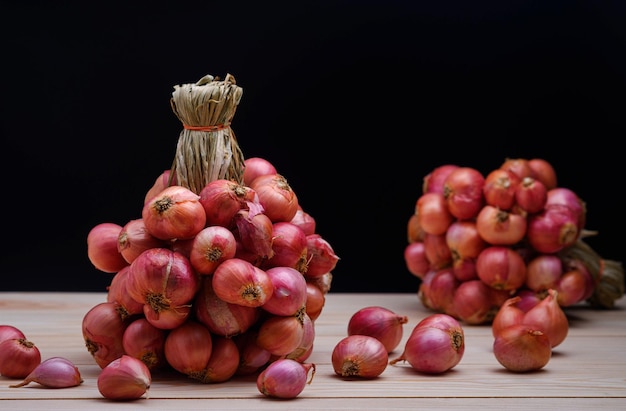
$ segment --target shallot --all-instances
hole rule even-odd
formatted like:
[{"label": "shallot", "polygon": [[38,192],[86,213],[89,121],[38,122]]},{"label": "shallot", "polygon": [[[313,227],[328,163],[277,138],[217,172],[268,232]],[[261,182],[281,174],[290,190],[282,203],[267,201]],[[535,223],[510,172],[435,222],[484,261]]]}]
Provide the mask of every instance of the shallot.
[{"label": "shallot", "polygon": [[41,363],[41,354],[39,348],[31,341],[26,338],[10,338],[0,342],[0,375],[10,378],[25,378]]},{"label": "shallot", "polygon": [[[268,397],[291,399],[296,397],[302,392],[306,385],[312,382],[316,369],[314,363],[303,363],[290,359],[278,359],[268,365],[258,376],[256,382],[259,392]],[[307,380],[309,371],[311,371],[311,377]]]},{"label": "shallot", "polygon": [[8,387],[15,388],[25,386],[32,382],[35,382],[43,386],[50,388],[67,388],[79,385],[83,382],[79,369],[68,359],[61,357],[51,357],[42,362],[21,382]]},{"label": "shallot", "polygon": [[425,318],[415,326],[405,344],[404,352],[398,357],[389,362],[393,365],[400,361],[407,361],[413,369],[426,374],[438,374],[443,373],[455,367],[462,360],[465,350],[464,333],[459,323],[451,316],[442,313],[438,313]]},{"label": "shallot", "polygon": [[408,322],[408,316],[399,315],[387,308],[378,306],[369,306],[361,309],[354,313],[350,319],[348,325],[348,335],[360,334],[361,335],[368,335],[376,338],[383,343],[387,352],[391,352],[397,347],[401,340],[403,335],[403,325]]},{"label": "shallot", "polygon": [[371,336],[354,334],[345,337],[338,342],[333,349],[331,356],[331,360],[333,369],[336,374],[342,377],[350,378],[355,377],[368,379],[375,378],[381,375],[387,367],[388,359],[388,352],[382,342]]},{"label": "shallot", "polygon": [[134,357],[127,355],[124,355],[114,360],[102,369],[97,379],[97,386],[99,391],[102,396],[108,399],[118,401],[129,401],[136,400],[144,396],[149,390],[152,380],[151,372],[145,364],[140,360]]},{"label": "shallot", "polygon": [[534,371],[543,368],[550,361],[552,349],[550,341],[546,335],[540,330],[524,324],[515,324],[499,330],[495,337],[493,345],[493,352],[498,362],[507,369],[514,372],[523,372]]}]

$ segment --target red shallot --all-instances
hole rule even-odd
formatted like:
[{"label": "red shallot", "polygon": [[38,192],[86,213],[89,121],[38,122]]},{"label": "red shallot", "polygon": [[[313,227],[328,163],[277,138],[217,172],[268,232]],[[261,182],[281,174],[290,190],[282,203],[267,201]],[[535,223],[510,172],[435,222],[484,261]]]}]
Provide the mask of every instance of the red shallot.
[{"label": "red shallot", "polygon": [[496,334],[493,345],[493,352],[498,362],[508,370],[515,372],[526,372],[538,370],[546,366],[551,357],[552,349],[548,337],[541,331],[525,324],[515,324],[502,329]]},{"label": "red shallot", "polygon": [[399,315],[387,308],[378,306],[369,306],[360,309],[350,317],[347,331],[349,335],[359,334],[371,336],[376,338],[383,343],[388,353],[393,351],[397,347],[401,340],[403,335],[403,325],[408,322],[408,316]]},{"label": "red shallot", "polygon": [[51,357],[42,362],[21,382],[8,387],[15,388],[25,386],[32,382],[35,382],[43,386],[50,388],[67,388],[79,385],[83,382],[79,369],[68,359],[61,357]]},{"label": "red shallot", "polygon": [[0,375],[10,378],[25,378],[41,363],[41,354],[39,348],[31,341],[25,338],[10,338],[0,342]]},{"label": "red shallot", "polygon": [[[291,399],[296,397],[302,392],[306,385],[312,382],[315,372],[315,364],[311,363],[303,363],[290,359],[279,359],[269,364],[258,376],[256,382],[258,390],[267,397],[272,397],[286,399]],[[309,371],[311,371],[311,377],[308,378]]]},{"label": "red shallot", "polygon": [[413,369],[426,374],[438,374],[446,372],[456,366],[462,360],[465,350],[464,333],[459,323],[452,317],[446,314],[437,313],[435,318],[423,320],[415,326],[406,342],[403,354],[389,362],[393,365],[400,361],[407,361]]},{"label": "red shallot", "polygon": [[381,375],[387,367],[388,359],[388,353],[383,343],[374,337],[356,334],[345,337],[338,342],[333,349],[331,356],[331,360],[333,369],[336,374],[342,377],[351,378],[355,377],[368,379],[375,378]]},{"label": "red shallot", "polygon": [[116,401],[130,401],[139,399],[148,393],[152,380],[151,372],[145,364],[138,359],[127,355],[122,355],[107,365],[99,374],[97,380],[97,386],[100,393],[105,398]]}]

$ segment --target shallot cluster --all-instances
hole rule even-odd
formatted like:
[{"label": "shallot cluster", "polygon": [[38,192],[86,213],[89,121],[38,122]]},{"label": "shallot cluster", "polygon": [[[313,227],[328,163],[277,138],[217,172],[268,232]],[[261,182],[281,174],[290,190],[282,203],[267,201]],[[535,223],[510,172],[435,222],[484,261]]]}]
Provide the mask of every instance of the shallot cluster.
[{"label": "shallot cluster", "polygon": [[[448,164],[437,167],[424,177],[421,191],[407,225],[408,244],[403,252],[407,270],[421,280],[417,294],[424,306],[434,311],[450,315],[469,324],[490,323],[503,303],[512,296],[519,295],[527,305],[535,304],[547,296],[550,289],[555,290],[558,304],[564,307],[593,299],[594,304],[608,307],[623,294],[623,270],[603,260],[583,241],[584,237],[595,233],[586,229],[586,203],[572,190],[558,185],[556,171],[548,161],[538,158],[507,158],[500,166],[486,174],[472,167]],[[601,293],[596,299],[594,292],[608,276],[608,267],[622,278],[617,293]]]},{"label": "shallot cluster", "polygon": [[[203,383],[225,382],[234,376],[264,372],[260,387],[268,396],[296,396],[304,386],[294,385],[286,392],[279,392],[272,381],[275,376],[281,381],[289,375],[287,362],[270,370],[269,365],[281,359],[296,361],[306,371],[313,366],[304,363],[312,352],[315,333],[314,322],[321,314],[332,280],[332,273],[339,259],[328,241],[317,232],[315,219],[303,209],[294,190],[270,162],[258,157],[246,158],[242,182],[219,179],[208,182],[198,194],[179,184],[169,170],[164,171],[146,193],[140,215],[124,224],[105,222],[92,227],[87,237],[88,256],[94,267],[112,275],[106,300],[95,305],[84,315],[82,327],[86,347],[103,371],[120,358],[130,357],[141,361],[150,373],[169,368]],[[103,395],[108,398],[131,399],[142,395],[148,387],[148,373],[141,371],[140,383],[128,394],[116,383],[108,384]]]}]

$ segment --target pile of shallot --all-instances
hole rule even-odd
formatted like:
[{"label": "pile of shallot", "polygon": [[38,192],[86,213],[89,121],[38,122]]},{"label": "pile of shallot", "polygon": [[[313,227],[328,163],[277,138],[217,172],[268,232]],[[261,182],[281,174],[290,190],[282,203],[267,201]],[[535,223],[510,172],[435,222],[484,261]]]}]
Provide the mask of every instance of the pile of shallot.
[{"label": "pile of shallot", "polygon": [[491,323],[498,311],[509,298],[517,297],[515,304],[519,309],[527,311],[554,292],[551,298],[562,308],[587,301],[596,306],[609,307],[624,294],[624,272],[620,262],[603,259],[582,240],[587,236],[598,234],[585,229],[587,205],[573,190],[558,185],[556,170],[544,159],[507,158],[499,167],[484,175],[475,168],[449,164],[437,167],[424,177],[422,191],[407,224],[408,244],[403,252],[408,272],[421,279],[418,294],[423,305],[437,312],[446,313],[469,324]]},{"label": "pile of shallot", "polygon": [[[298,396],[315,365],[304,363],[312,352],[315,333],[314,322],[321,313],[332,281],[332,272],[339,259],[331,246],[316,230],[316,221],[301,206],[293,189],[269,161],[256,157],[246,159],[242,183],[221,179],[210,181],[198,194],[179,184],[167,169],[146,193],[140,216],[122,225],[110,222],[98,224],[90,230],[87,240],[89,260],[98,270],[113,274],[105,301],[97,304],[84,315],[82,326],[86,346],[110,383],[98,381],[104,397],[115,399],[134,399],[146,394],[153,373],[169,368],[203,383],[220,383],[239,375],[258,374],[258,389],[263,395],[285,398]],[[137,383],[129,389],[127,381],[131,376]],[[138,366],[131,358],[140,360],[145,367]]]}]

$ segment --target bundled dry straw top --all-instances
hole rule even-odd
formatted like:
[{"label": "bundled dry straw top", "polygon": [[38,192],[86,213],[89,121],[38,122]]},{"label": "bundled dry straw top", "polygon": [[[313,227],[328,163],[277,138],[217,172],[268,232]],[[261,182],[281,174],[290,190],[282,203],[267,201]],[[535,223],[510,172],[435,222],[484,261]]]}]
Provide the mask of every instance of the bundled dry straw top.
[{"label": "bundled dry straw top", "polygon": [[243,179],[244,157],[231,127],[231,123],[243,92],[242,88],[236,85],[235,78],[228,73],[223,81],[210,75],[206,75],[194,84],[175,85],[170,106],[183,125],[183,129],[180,133],[175,157],[170,174],[176,177],[178,185],[184,186],[198,194],[208,182],[218,179],[227,179],[241,183]]}]

